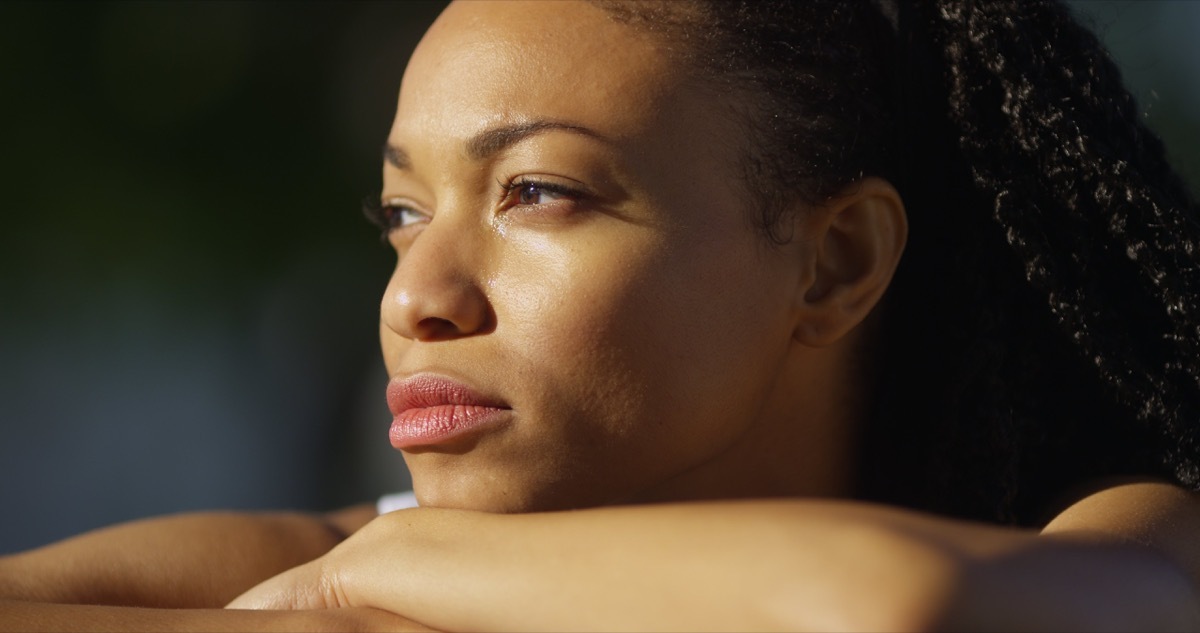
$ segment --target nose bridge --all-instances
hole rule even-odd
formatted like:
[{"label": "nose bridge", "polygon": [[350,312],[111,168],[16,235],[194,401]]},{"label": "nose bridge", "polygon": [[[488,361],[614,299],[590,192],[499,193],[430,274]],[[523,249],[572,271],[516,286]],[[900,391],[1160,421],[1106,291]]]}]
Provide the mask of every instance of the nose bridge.
[{"label": "nose bridge", "polygon": [[484,264],[483,227],[475,226],[452,213],[444,212],[434,217],[400,258],[383,299],[381,316],[386,326],[404,338],[427,341],[447,339],[478,334],[487,326],[491,311],[482,284]]}]

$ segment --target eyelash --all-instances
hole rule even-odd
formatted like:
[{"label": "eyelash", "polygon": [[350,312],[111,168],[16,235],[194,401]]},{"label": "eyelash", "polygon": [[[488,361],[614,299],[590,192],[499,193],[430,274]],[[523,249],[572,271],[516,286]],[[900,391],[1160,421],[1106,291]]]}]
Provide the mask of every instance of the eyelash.
[{"label": "eyelash", "polygon": [[[503,193],[502,202],[517,197],[514,206],[538,206],[538,203],[519,203],[520,196],[526,189],[535,188],[538,193],[576,200],[583,198],[586,194],[574,188],[531,178],[520,178],[510,182],[498,181]],[[381,230],[381,240],[387,241],[389,234],[398,227],[395,223],[399,215],[406,211],[418,212],[405,205],[385,205],[376,197],[368,196],[364,198],[362,207],[364,216]]]},{"label": "eyelash", "polygon": [[362,209],[364,216],[381,230],[380,240],[386,242],[390,233],[398,227],[394,223],[397,216],[409,207],[402,205],[384,205],[377,196],[368,196],[363,199]]},{"label": "eyelash", "polygon": [[[574,188],[555,183],[524,177],[508,183],[499,180],[500,187],[504,192],[504,199],[509,201],[514,195],[519,196],[526,189],[531,187],[536,188],[539,192],[549,194],[554,196],[578,200],[584,197],[584,193]],[[536,203],[527,203],[531,205]]]}]

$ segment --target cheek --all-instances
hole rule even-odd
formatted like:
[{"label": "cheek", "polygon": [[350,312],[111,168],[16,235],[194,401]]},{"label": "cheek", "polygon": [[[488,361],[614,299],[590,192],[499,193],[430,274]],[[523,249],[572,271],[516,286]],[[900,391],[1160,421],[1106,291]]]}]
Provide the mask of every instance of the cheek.
[{"label": "cheek", "polygon": [[547,240],[533,240],[498,268],[490,283],[499,322],[497,331],[535,377],[521,382],[533,389],[543,414],[572,421],[569,431],[580,440],[620,445],[627,441],[652,439],[646,447],[661,449],[664,442],[682,452],[736,434],[739,424],[747,425],[777,360],[774,341],[787,336],[779,318],[783,302],[778,284],[755,263],[753,246],[733,239],[700,241],[645,232],[565,244]]},{"label": "cheek", "polygon": [[[534,376],[522,382],[545,407],[557,409],[573,408],[572,416],[596,412],[597,403],[610,410],[624,410],[632,415],[639,394],[632,378],[636,375],[638,341],[651,331],[641,319],[646,315],[642,299],[646,285],[645,271],[652,266],[657,250],[651,236],[635,235],[622,239],[555,240],[554,236],[532,235],[519,239],[489,280],[489,289],[497,315],[497,335]],[[618,250],[607,246],[614,241],[627,245]]]}]

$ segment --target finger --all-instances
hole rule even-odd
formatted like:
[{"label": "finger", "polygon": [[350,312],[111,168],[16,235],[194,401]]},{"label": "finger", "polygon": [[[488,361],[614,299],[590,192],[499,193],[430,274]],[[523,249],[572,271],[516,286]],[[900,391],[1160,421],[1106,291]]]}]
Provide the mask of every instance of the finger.
[{"label": "finger", "polygon": [[[405,617],[383,610],[359,607],[355,608],[331,609],[321,611],[325,618],[314,630],[329,631],[362,631],[367,632],[376,631],[399,632],[426,632],[435,630],[420,623]],[[303,612],[307,615],[317,614],[315,611]]]},{"label": "finger", "polygon": [[331,591],[332,584],[325,579],[322,566],[316,560],[277,575],[255,586],[233,600],[225,607],[235,609],[269,609],[273,610],[294,609],[321,609],[347,605],[339,604],[336,592]]}]

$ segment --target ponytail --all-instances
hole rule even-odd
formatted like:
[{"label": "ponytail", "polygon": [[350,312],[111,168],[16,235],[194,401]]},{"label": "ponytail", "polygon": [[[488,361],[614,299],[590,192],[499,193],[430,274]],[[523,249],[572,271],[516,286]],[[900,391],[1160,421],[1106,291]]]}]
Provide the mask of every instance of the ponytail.
[{"label": "ponytail", "polygon": [[[888,178],[898,187],[909,215],[910,243],[881,308],[881,327],[863,362],[872,410],[860,433],[860,496],[968,518],[1034,525],[1053,509],[1057,496],[1100,476],[1158,476],[1200,490],[1200,212],[1166,162],[1163,145],[1141,122],[1136,105],[1099,42],[1054,0],[834,0],[827,2],[712,2],[688,4],[624,4],[609,11],[631,24],[648,24],[690,55],[685,58],[716,81],[737,84],[752,105],[745,126],[756,148],[747,159],[751,187],[769,201],[823,197],[868,174]],[[768,235],[779,205],[763,204]]]},{"label": "ponytail", "polygon": [[949,70],[949,119],[960,132],[957,140],[976,187],[992,200],[992,216],[1023,265],[1025,277],[1043,298],[1052,317],[1121,403],[1131,408],[1139,422],[1158,431],[1164,442],[1163,459],[1179,482],[1193,488],[1200,486],[1200,440],[1200,214],[1179,177],[1168,167],[1162,142],[1146,128],[1117,68],[1093,34],[1076,24],[1064,6],[1055,3],[950,1],[936,8],[933,25]]}]

